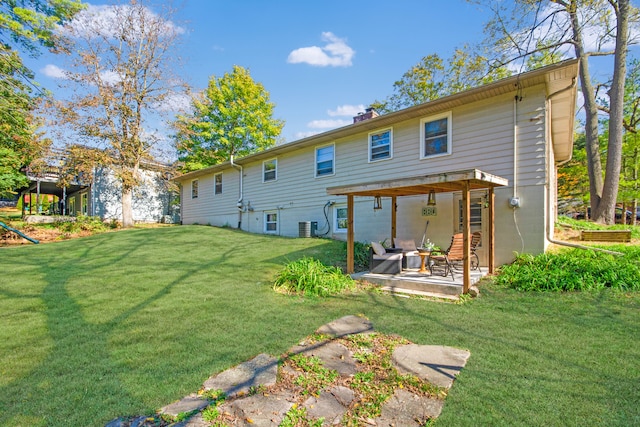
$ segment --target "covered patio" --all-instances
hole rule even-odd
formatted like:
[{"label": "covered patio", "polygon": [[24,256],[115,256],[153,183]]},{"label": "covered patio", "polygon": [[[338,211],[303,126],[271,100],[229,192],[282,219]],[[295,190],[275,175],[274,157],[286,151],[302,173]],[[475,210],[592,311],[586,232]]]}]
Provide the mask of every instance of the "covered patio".
[{"label": "covered patio", "polygon": [[397,212],[395,208],[397,198],[405,196],[427,195],[431,193],[462,192],[463,253],[462,282],[462,293],[467,293],[472,283],[470,259],[470,245],[471,241],[470,222],[470,191],[475,190],[488,190],[488,235],[483,240],[487,246],[488,256],[488,264],[485,270],[488,274],[493,274],[495,266],[494,208],[495,202],[494,188],[508,185],[507,179],[475,169],[471,169],[427,175],[331,187],[327,188],[327,195],[347,196],[347,273],[352,274],[354,270],[354,197],[391,197],[391,217],[390,232],[392,239],[396,237]]}]

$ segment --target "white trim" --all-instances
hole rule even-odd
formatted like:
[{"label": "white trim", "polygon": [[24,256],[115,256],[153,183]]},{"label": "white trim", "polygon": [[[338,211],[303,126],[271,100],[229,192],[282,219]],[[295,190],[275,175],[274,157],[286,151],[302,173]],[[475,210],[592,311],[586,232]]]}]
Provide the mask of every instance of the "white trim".
[{"label": "white trim", "polygon": [[[387,127],[379,130],[368,133],[368,162],[371,163],[387,160],[393,159],[393,127]],[[387,157],[376,159],[372,159],[372,135],[378,135],[389,131],[389,156]]]},{"label": "white trim", "polygon": [[[276,158],[271,158],[273,159],[268,159],[263,161],[262,164],[262,182],[264,183],[277,181],[278,169],[278,159]],[[265,179],[266,170],[265,169],[265,165],[270,162],[274,162],[275,166],[274,173],[274,178],[269,180]]]},{"label": "white trim", "polygon": [[[336,162],[335,143],[332,143],[324,145],[316,146],[314,149],[314,178],[322,178],[330,176],[334,176],[336,172]],[[328,147],[332,147],[332,172],[330,173],[319,175],[317,174],[318,166],[318,150]]]},{"label": "white trim", "polygon": [[[420,159],[429,159],[442,156],[451,155],[452,149],[452,115],[451,111],[449,111],[444,113],[427,117],[420,120]],[[442,118],[447,118],[447,148],[446,152],[439,153],[430,155],[425,155],[425,124],[434,121],[444,119]]]},{"label": "white trim", "polygon": [[345,204],[341,204],[339,205],[335,205],[333,208],[333,227],[334,233],[345,233],[347,232],[347,228],[339,228],[338,225],[338,210],[343,209],[347,210],[347,205]]},{"label": "white trim", "polygon": [[[279,232],[279,214],[277,210],[272,210],[274,211],[264,211],[263,216],[263,221],[264,223],[263,230],[265,234],[278,234]],[[270,215],[276,215],[275,222],[274,221],[268,222],[268,216]],[[275,230],[268,230],[267,226],[268,224],[272,224],[275,223]]]}]

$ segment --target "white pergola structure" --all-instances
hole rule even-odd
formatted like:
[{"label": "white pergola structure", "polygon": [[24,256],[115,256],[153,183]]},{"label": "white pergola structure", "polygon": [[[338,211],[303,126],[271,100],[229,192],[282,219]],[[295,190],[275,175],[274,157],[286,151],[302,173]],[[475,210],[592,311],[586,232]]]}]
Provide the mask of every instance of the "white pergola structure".
[{"label": "white pergola structure", "polygon": [[488,239],[483,239],[488,245],[488,269],[490,274],[494,272],[495,265],[494,248],[494,205],[495,201],[494,188],[500,186],[508,186],[508,180],[504,178],[475,169],[466,170],[373,182],[331,187],[327,188],[327,195],[336,195],[347,196],[347,273],[352,274],[354,270],[354,196],[391,197],[391,238],[396,237],[396,197],[408,196],[425,195],[431,192],[439,193],[460,191],[462,193],[463,213],[462,221],[463,225],[464,256],[463,261],[463,293],[467,293],[470,286],[470,190],[488,189]]}]

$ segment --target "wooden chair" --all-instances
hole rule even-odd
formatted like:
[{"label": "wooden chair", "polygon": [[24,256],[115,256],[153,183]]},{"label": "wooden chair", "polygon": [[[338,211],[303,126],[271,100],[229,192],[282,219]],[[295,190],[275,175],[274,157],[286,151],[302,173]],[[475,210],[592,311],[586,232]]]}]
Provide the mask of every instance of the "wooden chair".
[{"label": "wooden chair", "polygon": [[471,237],[470,248],[470,265],[472,270],[475,270],[479,268],[479,258],[476,252],[476,250],[481,241],[482,232],[479,231],[472,233]]},{"label": "wooden chair", "polygon": [[451,244],[447,250],[443,251],[432,251],[429,260],[429,266],[432,275],[435,266],[442,266],[444,270],[442,275],[447,277],[450,273],[453,281],[454,279],[454,275],[453,273],[454,265],[463,261],[464,254],[463,235],[462,233],[457,233],[452,236]]}]

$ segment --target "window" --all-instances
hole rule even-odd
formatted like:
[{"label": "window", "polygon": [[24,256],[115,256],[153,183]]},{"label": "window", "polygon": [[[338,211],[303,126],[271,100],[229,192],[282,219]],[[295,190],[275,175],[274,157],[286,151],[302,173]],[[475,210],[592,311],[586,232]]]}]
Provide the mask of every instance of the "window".
[{"label": "window", "polygon": [[274,181],[277,179],[277,159],[272,159],[263,162],[263,182]]},{"label": "window", "polygon": [[[482,230],[482,198],[477,197],[475,198],[471,198],[470,203],[470,215],[469,219],[470,225],[470,231],[473,232]],[[459,200],[458,205],[458,228],[459,232],[463,232],[463,210],[464,208],[462,200]]]},{"label": "window", "polygon": [[88,193],[83,193],[81,196],[81,211],[83,215],[88,215]]},{"label": "window", "polygon": [[214,194],[217,195],[222,194],[222,172],[218,174],[214,175]]},{"label": "window", "polygon": [[393,136],[392,129],[386,129],[381,131],[372,133],[369,134],[369,162],[380,160],[392,158],[392,140]]},{"label": "window", "polygon": [[76,215],[75,204],[76,200],[75,197],[73,197],[68,200],[68,214],[72,216],[74,216]]},{"label": "window", "polygon": [[421,127],[420,131],[421,137],[421,157],[423,158],[449,154],[451,153],[451,112],[421,120]]},{"label": "window", "polygon": [[325,147],[316,148],[316,177],[326,176],[334,174],[334,145],[324,146]]},{"label": "window", "polygon": [[191,195],[192,199],[198,198],[198,180],[196,179],[191,182]]},{"label": "window", "polygon": [[264,222],[265,226],[264,229],[265,233],[277,233],[278,231],[278,214],[275,212],[265,212],[264,217]]},{"label": "window", "polygon": [[334,210],[334,231],[337,233],[343,232],[347,232],[348,225],[347,212],[347,206],[337,206]]}]

